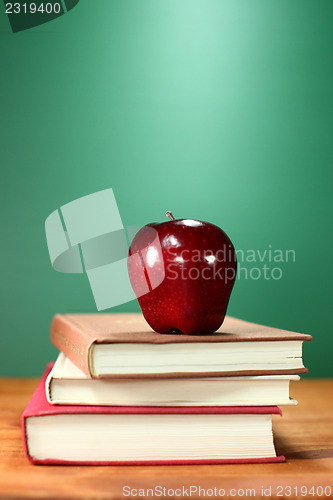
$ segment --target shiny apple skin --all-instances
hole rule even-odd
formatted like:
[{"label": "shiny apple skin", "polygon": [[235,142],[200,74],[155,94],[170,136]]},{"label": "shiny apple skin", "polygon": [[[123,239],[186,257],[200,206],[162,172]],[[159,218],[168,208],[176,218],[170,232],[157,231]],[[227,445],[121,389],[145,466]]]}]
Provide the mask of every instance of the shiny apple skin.
[{"label": "shiny apple skin", "polygon": [[[201,333],[206,334],[215,332],[222,324],[225,317],[230,296],[236,278],[237,266],[236,253],[230,240],[223,230],[214,224],[188,219],[178,219],[161,223],[153,223],[141,228],[132,241],[129,252],[129,256],[139,252],[141,265],[128,258],[128,268],[130,280],[139,302],[144,317],[153,330],[159,333],[169,333],[177,331],[187,334]],[[138,290],[142,290],[142,280],[148,277],[154,284],[154,276],[158,278],[165,272],[163,282],[141,297]],[[158,237],[153,240],[151,228],[157,232]],[[142,271],[144,266],[145,278]]]}]

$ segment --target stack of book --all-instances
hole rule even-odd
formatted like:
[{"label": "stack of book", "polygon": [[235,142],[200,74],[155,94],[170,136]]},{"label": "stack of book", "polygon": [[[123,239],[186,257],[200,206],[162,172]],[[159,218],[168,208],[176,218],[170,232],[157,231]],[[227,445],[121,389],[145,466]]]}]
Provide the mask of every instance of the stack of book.
[{"label": "stack of book", "polygon": [[228,317],[216,333],[207,335],[158,334],[151,330],[141,315],[137,314],[56,315],[51,326],[51,341],[61,352],[55,364],[49,364],[40,383],[22,416],[22,424],[26,453],[34,464],[172,464],[268,462],[284,461],[284,457],[277,456],[273,442],[272,415],[281,413],[279,406],[297,404],[289,395],[289,383],[308,371],[302,363],[302,343],[312,336],[263,326]]}]

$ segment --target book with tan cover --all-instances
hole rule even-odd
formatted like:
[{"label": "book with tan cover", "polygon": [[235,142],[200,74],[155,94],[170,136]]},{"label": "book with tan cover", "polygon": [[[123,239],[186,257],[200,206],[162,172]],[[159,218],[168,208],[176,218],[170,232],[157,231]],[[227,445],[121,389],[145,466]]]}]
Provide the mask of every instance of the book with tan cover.
[{"label": "book with tan cover", "polygon": [[141,314],[129,313],[117,314],[77,314],[55,315],[51,327],[51,341],[61,351],[82,371],[93,378],[118,377],[176,377],[256,375],[292,374],[308,373],[302,362],[302,343],[313,338],[309,335],[287,331],[252,323],[227,316],[220,330],[210,335],[186,335],[177,333],[161,334],[154,332],[146,322]]}]

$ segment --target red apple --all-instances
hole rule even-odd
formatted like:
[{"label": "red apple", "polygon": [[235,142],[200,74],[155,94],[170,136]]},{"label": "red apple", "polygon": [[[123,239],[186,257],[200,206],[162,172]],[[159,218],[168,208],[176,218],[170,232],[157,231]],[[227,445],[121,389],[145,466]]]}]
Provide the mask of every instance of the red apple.
[{"label": "red apple", "polygon": [[[166,212],[171,220],[161,223],[152,223],[140,229],[130,245],[128,267],[131,284],[139,302],[143,315],[151,328],[160,333],[169,333],[177,331],[187,334],[215,332],[222,324],[225,317],[230,296],[236,277],[237,263],[235,250],[228,236],[217,226],[211,223],[188,219],[174,219],[171,213]],[[148,283],[149,293],[143,293],[142,290],[147,290]]]}]

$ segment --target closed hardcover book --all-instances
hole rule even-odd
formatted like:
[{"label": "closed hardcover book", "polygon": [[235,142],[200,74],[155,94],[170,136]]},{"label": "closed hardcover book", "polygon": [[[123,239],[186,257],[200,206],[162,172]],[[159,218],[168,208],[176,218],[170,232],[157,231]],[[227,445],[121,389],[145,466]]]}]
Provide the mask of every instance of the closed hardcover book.
[{"label": "closed hardcover book", "polygon": [[154,332],[140,314],[68,314],[55,316],[51,326],[51,342],[85,373],[93,378],[116,377],[120,378],[138,376],[156,378],[211,376],[264,375],[308,373],[302,362],[302,342],[312,340],[312,336],[255,324],[227,316],[222,326],[216,333],[203,335],[198,334],[186,335],[177,333],[161,334]]},{"label": "closed hardcover book", "polygon": [[45,393],[45,382],[51,368],[49,365],[22,416],[22,431],[27,457],[35,464],[137,465],[146,464],[205,464],[279,462],[284,461],[284,457],[276,455],[273,441],[272,426],[272,414],[281,415],[281,410],[277,407],[184,407],[74,406],[56,406],[48,403]]},{"label": "closed hardcover book", "polygon": [[290,381],[297,381],[301,378],[297,375],[240,376],[236,377],[195,377],[173,378],[156,378],[156,379],[137,377],[128,378],[96,379],[91,378],[83,372],[68,358],[61,352],[46,380],[46,392],[47,400],[52,404],[134,406],[247,406],[294,405],[298,402],[289,397],[289,389]]}]

